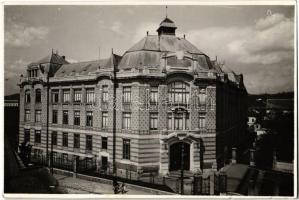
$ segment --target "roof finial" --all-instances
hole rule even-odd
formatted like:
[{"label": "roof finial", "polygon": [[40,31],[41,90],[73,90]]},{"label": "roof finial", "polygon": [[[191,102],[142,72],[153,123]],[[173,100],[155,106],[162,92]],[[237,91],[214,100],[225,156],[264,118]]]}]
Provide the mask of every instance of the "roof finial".
[{"label": "roof finial", "polygon": [[101,59],[100,50],[100,45],[98,48],[99,53],[98,51],[99,54],[98,57],[99,55],[98,59],[100,60]]},{"label": "roof finial", "polygon": [[168,8],[166,4],[166,19],[168,17],[167,10],[167,9]]}]

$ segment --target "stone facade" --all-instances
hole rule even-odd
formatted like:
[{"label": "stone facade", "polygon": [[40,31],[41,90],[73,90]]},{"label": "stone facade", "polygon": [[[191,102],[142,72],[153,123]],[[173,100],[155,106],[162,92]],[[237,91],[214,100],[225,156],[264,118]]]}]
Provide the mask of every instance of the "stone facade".
[{"label": "stone facade", "polygon": [[[184,39],[179,40],[175,35],[163,35],[163,30],[158,37],[160,41],[159,45],[163,45],[163,38],[167,37],[175,42],[186,42],[182,45],[179,44],[170,49],[153,51],[154,55],[147,57],[148,50],[138,48],[146,48],[146,44],[142,45],[137,44],[121,57],[112,53],[110,58],[96,61],[69,64],[63,57],[53,53],[46,60],[28,65],[28,75],[20,82],[20,143],[25,141],[25,130],[30,130],[30,142],[33,146],[33,153],[45,154],[47,145],[47,119],[49,124],[48,129],[48,148],[50,148],[52,132],[57,132],[57,145],[53,145],[57,156],[67,153],[69,160],[79,155],[80,159],[88,158],[95,159],[99,168],[103,167],[106,158],[107,160],[107,170],[112,169],[113,143],[112,131],[113,127],[113,72],[117,69],[116,78],[117,82],[116,95],[116,164],[118,176],[126,176],[137,177],[143,173],[154,172],[166,175],[180,165],[171,159],[171,146],[178,143],[185,144],[188,150],[183,158],[186,164],[186,170],[193,172],[211,168],[213,164],[223,165],[223,150],[233,146],[232,142],[238,142],[237,138],[242,138],[246,122],[246,99],[247,93],[243,83],[242,75],[235,75],[235,79],[231,80],[215,61],[210,61],[208,57],[202,53]],[[80,111],[80,125],[74,125],[74,111]],[[74,148],[74,134],[80,134],[80,148]],[[36,103],[35,96],[38,87],[42,92],[41,103]],[[92,136],[92,150],[87,150],[86,135]],[[35,122],[35,113],[37,109],[41,109],[41,122]],[[78,88],[81,92],[81,102],[75,102],[75,92]],[[92,113],[92,126],[87,126],[87,112]],[[41,141],[37,142],[35,138],[35,130],[41,130]],[[68,133],[68,145],[63,146],[63,133]],[[108,88],[108,101],[104,103],[104,93],[103,88]],[[31,77],[30,70],[38,68],[38,76]],[[129,141],[129,155],[125,155],[125,141]],[[31,101],[25,103],[26,93],[30,91]],[[63,123],[63,111],[68,113],[67,123]],[[53,122],[53,110],[57,111],[57,122]],[[53,101],[54,92],[58,92],[58,102]],[[30,119],[25,120],[26,110],[30,110]],[[107,150],[103,145],[103,138],[107,138]],[[140,59],[141,65],[134,63],[135,59]],[[63,90],[69,90],[69,96],[63,94]],[[126,95],[130,95],[130,100],[125,103]],[[93,92],[92,97],[87,94],[91,88]],[[158,102],[151,102],[151,98],[156,98]],[[107,127],[103,124],[107,116]],[[92,103],[88,102],[88,98],[93,98]],[[157,88],[156,93],[152,92],[153,88]],[[68,98],[68,102],[63,102],[64,98]],[[125,87],[130,91],[125,94]],[[49,96],[47,97],[48,88],[49,86]],[[47,114],[47,105],[50,110]],[[151,61],[154,57],[157,61]],[[164,28],[161,24],[160,30]]]}]

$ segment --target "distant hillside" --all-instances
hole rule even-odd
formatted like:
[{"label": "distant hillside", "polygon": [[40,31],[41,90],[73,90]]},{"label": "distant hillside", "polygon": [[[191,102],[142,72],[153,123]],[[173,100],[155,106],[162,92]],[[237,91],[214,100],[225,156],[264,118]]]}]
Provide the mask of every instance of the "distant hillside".
[{"label": "distant hillside", "polygon": [[265,103],[267,99],[294,99],[294,92],[281,92],[283,93],[269,94],[248,94],[248,105],[249,107],[254,106],[265,106]]},{"label": "distant hillside", "polygon": [[6,100],[19,100],[19,93],[16,94],[8,95],[3,98]]}]

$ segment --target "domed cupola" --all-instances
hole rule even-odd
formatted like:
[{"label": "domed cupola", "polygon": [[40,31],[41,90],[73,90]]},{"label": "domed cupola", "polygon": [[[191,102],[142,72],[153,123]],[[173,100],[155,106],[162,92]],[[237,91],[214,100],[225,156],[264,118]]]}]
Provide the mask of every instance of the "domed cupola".
[{"label": "domed cupola", "polygon": [[168,18],[166,17],[160,24],[159,28],[157,30],[159,36],[162,35],[175,35],[175,31],[177,27],[176,27],[174,22]]}]

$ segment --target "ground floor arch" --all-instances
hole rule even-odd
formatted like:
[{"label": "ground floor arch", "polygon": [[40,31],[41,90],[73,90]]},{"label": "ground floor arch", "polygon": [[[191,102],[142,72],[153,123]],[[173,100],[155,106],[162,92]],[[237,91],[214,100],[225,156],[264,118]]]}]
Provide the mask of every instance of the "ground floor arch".
[{"label": "ground floor arch", "polygon": [[183,167],[184,170],[190,170],[190,144],[189,144],[185,142],[177,142],[171,145],[170,144],[169,157],[169,171],[174,171],[179,170]]}]

